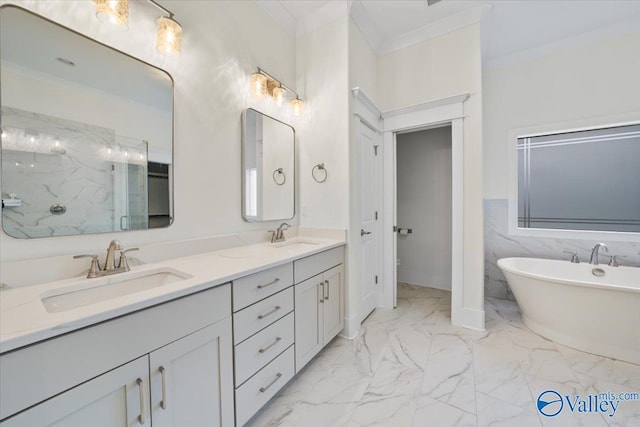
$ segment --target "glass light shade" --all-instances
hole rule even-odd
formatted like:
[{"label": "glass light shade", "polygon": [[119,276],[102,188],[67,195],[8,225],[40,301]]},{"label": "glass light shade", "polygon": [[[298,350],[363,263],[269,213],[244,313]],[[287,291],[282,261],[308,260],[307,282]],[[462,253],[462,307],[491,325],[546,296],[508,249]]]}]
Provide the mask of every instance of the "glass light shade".
[{"label": "glass light shade", "polygon": [[279,106],[283,104],[285,99],[286,93],[285,89],[281,87],[275,87],[272,92],[272,96],[277,105],[279,105]]},{"label": "glass light shade", "polygon": [[116,25],[121,28],[128,29],[129,5],[129,0],[94,0],[96,7],[96,17],[102,22],[106,21]]},{"label": "glass light shade", "polygon": [[304,102],[298,98],[292,100],[290,104],[294,115],[296,116],[300,116],[303,114],[305,106]]},{"label": "glass light shade", "polygon": [[257,99],[262,99],[266,96],[267,90],[267,77],[260,73],[255,73],[251,75],[250,82],[250,93],[252,98]]},{"label": "glass light shade", "polygon": [[158,27],[157,34],[157,42],[156,46],[158,51],[173,54],[179,54],[181,51],[182,29],[179,23],[170,17],[163,16],[158,19],[157,23]]}]

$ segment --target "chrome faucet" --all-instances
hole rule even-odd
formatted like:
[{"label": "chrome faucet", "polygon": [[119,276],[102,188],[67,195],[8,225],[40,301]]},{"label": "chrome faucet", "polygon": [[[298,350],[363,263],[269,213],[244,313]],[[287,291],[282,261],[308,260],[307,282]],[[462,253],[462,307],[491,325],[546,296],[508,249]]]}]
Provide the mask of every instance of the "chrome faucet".
[{"label": "chrome faucet", "polygon": [[602,251],[608,253],[608,248],[606,244],[604,243],[598,243],[593,247],[589,263],[593,265],[599,265],[599,260],[598,258],[599,250],[602,249]]},{"label": "chrome faucet", "polygon": [[271,243],[273,243],[285,241],[285,238],[284,231],[288,229],[291,225],[285,222],[279,226],[277,230],[269,230],[272,234],[271,239]]},{"label": "chrome faucet", "polygon": [[[93,278],[129,271],[130,269],[126,255],[127,252],[139,250],[139,248],[131,248],[124,251],[122,244],[117,240],[111,241],[107,250],[107,254],[103,269],[100,265],[97,254],[89,254],[75,255],[73,259],[84,258],[88,257],[92,258],[91,265],[86,278]],[[115,264],[115,252],[116,250],[120,251],[120,255],[118,265]]]}]

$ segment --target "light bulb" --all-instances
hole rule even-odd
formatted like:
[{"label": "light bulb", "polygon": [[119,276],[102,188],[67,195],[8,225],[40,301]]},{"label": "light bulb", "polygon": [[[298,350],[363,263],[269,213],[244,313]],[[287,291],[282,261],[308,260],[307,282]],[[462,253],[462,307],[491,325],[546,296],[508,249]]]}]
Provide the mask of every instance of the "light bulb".
[{"label": "light bulb", "polygon": [[129,0],[94,0],[96,7],[96,17],[101,21],[106,21],[123,29],[128,29],[129,4]]},{"label": "light bulb", "polygon": [[285,89],[280,86],[273,89],[272,96],[274,100],[278,106],[282,105],[284,102],[286,93]]},{"label": "light bulb", "polygon": [[300,116],[303,114],[305,106],[304,102],[298,98],[297,98],[293,100],[292,99],[291,104],[290,103],[294,115],[296,116]]},{"label": "light bulb", "polygon": [[257,99],[262,99],[266,96],[267,90],[267,77],[257,71],[256,73],[252,74],[250,78],[250,93],[252,98]]},{"label": "light bulb", "polygon": [[127,150],[124,151],[124,156],[128,158],[129,154]]},{"label": "light bulb", "polygon": [[179,54],[181,51],[182,29],[181,25],[171,17],[162,16],[157,20],[157,34],[156,47],[158,51],[173,54]]},{"label": "light bulb", "polygon": [[33,143],[34,143],[36,139],[34,138],[36,137],[32,136],[30,138],[30,142]]}]

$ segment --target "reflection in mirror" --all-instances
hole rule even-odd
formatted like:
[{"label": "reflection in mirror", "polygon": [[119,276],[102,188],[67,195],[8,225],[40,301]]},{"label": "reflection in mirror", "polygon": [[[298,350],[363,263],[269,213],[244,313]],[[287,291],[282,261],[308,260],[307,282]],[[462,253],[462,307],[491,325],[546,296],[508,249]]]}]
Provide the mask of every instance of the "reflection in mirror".
[{"label": "reflection in mirror", "polygon": [[248,221],[261,221],[290,219],[294,217],[295,189],[295,142],[294,129],[290,126],[252,109],[247,109],[243,114],[243,218]]},{"label": "reflection in mirror", "polygon": [[602,128],[518,137],[518,227],[525,228],[579,230],[625,232],[640,232],[640,125],[625,125]]},{"label": "reflection in mirror", "polygon": [[171,199],[173,126],[173,82],[167,73],[18,7],[5,5],[0,8],[2,167],[2,225],[6,234],[18,238],[30,238],[144,229],[169,226],[173,210]]}]

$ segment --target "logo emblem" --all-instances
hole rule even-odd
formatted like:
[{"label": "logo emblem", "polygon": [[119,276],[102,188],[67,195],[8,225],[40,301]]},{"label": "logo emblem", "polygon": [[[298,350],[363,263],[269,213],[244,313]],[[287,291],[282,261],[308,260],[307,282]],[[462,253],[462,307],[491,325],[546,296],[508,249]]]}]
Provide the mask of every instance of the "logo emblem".
[{"label": "logo emblem", "polygon": [[537,407],[539,412],[543,415],[547,417],[553,417],[559,414],[562,410],[564,404],[561,395],[557,392],[553,390],[548,390],[543,392],[538,396],[537,401]]}]

